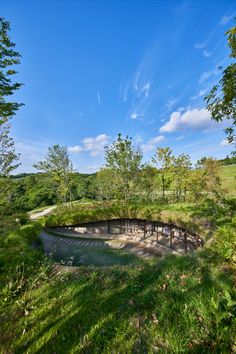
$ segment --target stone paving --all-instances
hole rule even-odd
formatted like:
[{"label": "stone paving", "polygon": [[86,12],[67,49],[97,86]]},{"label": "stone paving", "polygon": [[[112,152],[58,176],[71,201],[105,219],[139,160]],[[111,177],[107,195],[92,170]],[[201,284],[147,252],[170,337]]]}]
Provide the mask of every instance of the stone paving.
[{"label": "stone paving", "polygon": [[[144,238],[142,233],[138,233],[130,235],[128,234],[110,236],[109,239],[103,239],[100,237],[98,237],[102,235],[96,235],[95,239],[91,239],[91,235],[85,235],[77,237],[76,238],[74,234],[70,239],[67,231],[67,238],[62,234],[54,235],[44,232],[40,235],[44,240],[50,243],[55,243],[59,242],[69,246],[83,247],[102,248],[109,248],[120,249],[125,250],[143,258],[148,258],[157,256],[159,257],[165,254],[169,253],[180,254],[182,250],[179,252],[159,243],[158,244],[156,240],[156,236],[149,236]],[[104,237],[107,235],[103,235]]]}]

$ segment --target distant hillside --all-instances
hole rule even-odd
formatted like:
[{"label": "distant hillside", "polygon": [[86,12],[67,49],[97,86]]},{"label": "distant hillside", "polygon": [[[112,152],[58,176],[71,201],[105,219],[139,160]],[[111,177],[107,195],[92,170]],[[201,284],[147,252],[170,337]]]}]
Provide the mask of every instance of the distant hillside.
[{"label": "distant hillside", "polygon": [[225,189],[227,189],[229,194],[236,197],[236,164],[234,164],[232,165],[222,166],[221,169],[222,187]]}]

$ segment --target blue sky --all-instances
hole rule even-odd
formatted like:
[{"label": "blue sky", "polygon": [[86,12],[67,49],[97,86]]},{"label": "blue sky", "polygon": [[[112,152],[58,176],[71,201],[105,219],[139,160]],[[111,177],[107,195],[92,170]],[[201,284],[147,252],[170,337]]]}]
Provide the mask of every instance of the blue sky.
[{"label": "blue sky", "polygon": [[153,155],[157,146],[170,146],[175,154],[186,153],[195,161],[202,156],[224,157],[233,149],[226,144],[222,124],[217,124],[212,121],[204,107],[203,97],[219,79],[218,65],[228,65],[228,49],[224,32],[233,25],[236,14],[236,3],[232,1],[119,1],[9,1],[0,1],[0,14],[12,23],[11,37],[22,57],[18,78],[25,85],[14,97],[25,105],[12,120],[12,135],[16,142],[16,150],[22,154],[21,159],[22,165],[16,172],[33,172],[32,164],[44,158],[48,147],[57,143],[67,146],[75,168],[81,172],[95,172],[103,163],[103,147],[113,141],[119,132],[133,137],[133,142],[142,149],[146,161]]}]

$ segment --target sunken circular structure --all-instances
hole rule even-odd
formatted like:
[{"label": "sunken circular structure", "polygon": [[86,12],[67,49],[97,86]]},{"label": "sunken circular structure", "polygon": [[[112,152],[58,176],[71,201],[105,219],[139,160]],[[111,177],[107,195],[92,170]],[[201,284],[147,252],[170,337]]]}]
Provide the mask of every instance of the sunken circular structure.
[{"label": "sunken circular structure", "polygon": [[133,244],[141,246],[146,249],[153,249],[159,256],[165,253],[176,252],[181,254],[193,251],[203,246],[203,239],[198,235],[182,227],[169,223],[165,223],[158,221],[153,221],[141,219],[129,219],[122,218],[118,219],[114,219],[84,223],[79,223],[73,226],[53,227],[48,228],[47,231],[63,236],[67,236],[80,239],[95,240],[102,240],[110,243],[111,247],[116,247],[117,243],[124,246],[128,244]]}]

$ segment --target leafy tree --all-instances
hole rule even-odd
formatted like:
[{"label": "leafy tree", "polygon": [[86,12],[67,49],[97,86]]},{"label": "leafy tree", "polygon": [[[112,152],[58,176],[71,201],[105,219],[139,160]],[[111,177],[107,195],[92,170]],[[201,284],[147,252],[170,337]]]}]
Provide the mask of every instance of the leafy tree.
[{"label": "leafy tree", "polygon": [[11,117],[15,115],[22,103],[10,102],[5,99],[10,96],[17,90],[21,87],[22,84],[17,82],[12,82],[12,76],[18,73],[15,69],[9,69],[10,66],[16,65],[20,63],[20,54],[14,50],[15,45],[10,39],[8,33],[10,30],[10,23],[5,20],[4,18],[0,18],[0,125],[8,121]]},{"label": "leafy tree", "polygon": [[10,101],[9,98],[14,92],[20,88],[22,84],[12,81],[13,76],[17,73],[14,66],[20,63],[20,54],[14,50],[15,44],[10,40],[8,32],[10,31],[10,24],[4,18],[0,18],[0,212],[1,226],[6,225],[0,228],[3,234],[10,225],[14,223],[14,216],[12,221],[9,216],[12,212],[12,205],[10,196],[12,183],[11,185],[9,178],[5,178],[19,165],[15,162],[18,158],[18,156],[15,152],[13,139],[9,136],[10,128],[10,120],[16,113],[19,108],[22,104]]},{"label": "leafy tree", "polygon": [[180,202],[182,198],[185,202],[186,198],[187,191],[189,184],[189,179],[191,171],[191,161],[189,155],[182,154],[177,157],[173,157],[173,177],[176,200]]},{"label": "leafy tree", "polygon": [[22,84],[17,82],[12,82],[12,76],[18,72],[15,69],[9,68],[20,63],[20,54],[14,50],[15,44],[10,40],[8,32],[10,31],[10,24],[2,18],[0,18],[0,176],[6,176],[19,165],[13,163],[19,157],[15,152],[13,139],[9,136],[10,126],[9,121],[16,113],[19,108],[22,104],[14,102],[9,102],[9,96],[13,95],[14,92],[20,88]]},{"label": "leafy tree", "polygon": [[147,201],[152,201],[155,199],[156,195],[157,185],[158,187],[157,169],[149,164],[148,164],[144,166],[140,172],[139,181],[139,193],[142,198],[147,199]]},{"label": "leafy tree", "polygon": [[73,174],[72,183],[72,190],[73,198],[76,199],[95,199],[96,194],[96,190],[95,181],[96,177],[95,174],[87,175],[80,174],[76,173]]},{"label": "leafy tree", "polygon": [[58,186],[58,195],[61,202],[66,202],[72,200],[71,187],[73,167],[68,155],[67,148],[58,144],[51,147],[49,147],[47,156],[45,161],[41,161],[33,166],[38,170],[48,173],[57,184]]},{"label": "leafy tree", "polygon": [[199,166],[201,169],[203,173],[202,177],[204,181],[204,189],[206,192],[213,193],[217,195],[219,195],[220,192],[221,194],[221,180],[219,175],[220,171],[220,167],[221,165],[219,161],[213,158],[208,158],[204,159],[201,166]]},{"label": "leafy tree", "polygon": [[132,145],[132,140],[127,136],[123,139],[121,134],[118,134],[117,140],[113,142],[111,146],[105,148],[105,155],[106,167],[113,171],[114,175],[114,181],[116,192],[116,197],[120,199],[124,200],[124,202],[128,201],[134,195],[137,190],[138,184],[139,172],[141,168],[142,153],[136,149]]},{"label": "leafy tree", "polygon": [[[225,68],[222,72],[222,76],[218,84],[213,87],[210,92],[205,98],[207,104],[207,108],[210,112],[213,119],[218,122],[226,119],[231,121],[232,125],[226,128],[225,131],[228,137],[228,142],[234,142],[236,146],[235,124],[236,126],[236,63],[233,62]],[[229,57],[235,59],[236,57],[236,26],[226,32],[228,43],[230,49],[230,53]],[[218,69],[222,70],[222,66]]]},{"label": "leafy tree", "polygon": [[171,180],[171,174],[173,165],[173,161],[172,150],[168,147],[166,148],[157,148],[157,150],[155,154],[152,158],[151,160],[152,162],[156,167],[158,171],[158,175],[160,176],[161,183],[162,197],[164,200],[167,189],[170,184]]},{"label": "leafy tree", "polygon": [[9,136],[9,131],[10,127],[9,124],[5,123],[1,125],[0,126],[0,176],[6,176],[10,174],[12,170],[16,169],[16,168],[20,165],[15,162],[18,158],[18,156],[15,152],[14,143],[13,139]]},{"label": "leafy tree", "polygon": [[197,168],[193,170],[192,170],[188,178],[189,192],[190,200],[194,201],[195,202],[199,201],[203,198],[205,191],[204,171],[202,169],[198,168]]},{"label": "leafy tree", "polygon": [[117,186],[119,189],[119,182],[120,182],[117,178],[115,171],[110,168],[103,168],[97,173],[96,178],[96,196],[101,200],[106,199],[104,200],[109,200],[113,199],[118,196],[117,195]]}]

